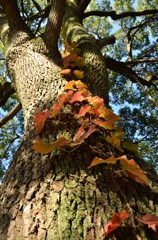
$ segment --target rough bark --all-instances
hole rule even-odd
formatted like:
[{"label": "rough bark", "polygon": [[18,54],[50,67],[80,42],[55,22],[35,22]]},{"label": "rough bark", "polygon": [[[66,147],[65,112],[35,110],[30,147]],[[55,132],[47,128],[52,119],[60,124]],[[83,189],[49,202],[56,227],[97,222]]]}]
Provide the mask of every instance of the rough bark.
[{"label": "rough bark", "polygon": [[94,95],[98,95],[103,98],[106,106],[109,106],[108,85],[108,79],[106,65],[105,61],[100,51],[97,41],[84,30],[81,24],[81,20],[82,20],[79,16],[79,14],[75,6],[75,0],[73,4],[71,3],[73,2],[69,1],[66,7],[64,18],[66,37],[66,41],[67,39],[68,43],[77,42],[79,45],[80,50],[81,48],[81,56],[84,58],[85,62],[85,67],[83,68],[85,76],[84,80],[85,82],[88,86],[90,90]]},{"label": "rough bark", "polygon": [[[35,138],[34,129],[34,123],[33,119],[37,111],[46,109],[51,107],[56,100],[58,95],[62,92],[65,81],[60,75],[61,67],[58,61],[58,56],[52,58],[48,57],[48,50],[42,38],[32,38],[30,32],[20,30],[13,34],[9,35],[9,42],[6,53],[6,58],[7,68],[10,76],[13,81],[23,107],[25,122],[25,134],[22,142],[14,157],[1,186],[0,205],[0,239],[5,240],[38,240],[71,240],[75,240],[127,239],[158,239],[156,233],[151,229],[143,225],[138,228],[134,226],[135,222],[134,215],[149,213],[155,214],[158,209],[157,175],[147,163],[137,157],[134,158],[142,168],[147,171],[151,182],[149,187],[137,183],[124,177],[120,178],[115,175],[111,167],[103,166],[98,166],[94,168],[87,169],[97,152],[90,150],[97,145],[97,151],[102,150],[106,156],[110,155],[109,150],[106,146],[99,145],[99,136],[94,135],[84,144],[79,147],[76,151],[68,152],[55,151],[50,154],[46,154],[42,155],[35,152],[32,148],[33,139]],[[105,62],[94,42],[83,30],[75,14],[75,10],[73,6],[67,4],[65,15],[66,31],[68,42],[78,41],[87,65],[85,68],[87,71],[85,80],[89,85],[92,92],[103,96],[104,81],[100,76],[106,76],[106,69]],[[125,209],[128,211],[131,217],[126,222],[125,226],[119,228],[111,235],[105,237],[103,233],[105,224],[110,220],[113,213]],[[71,130],[74,128],[74,122],[67,119],[63,119],[65,126]],[[52,138],[55,138],[56,129],[52,129]],[[89,45],[95,47],[90,49]],[[72,30],[69,29],[73,26]]]}]

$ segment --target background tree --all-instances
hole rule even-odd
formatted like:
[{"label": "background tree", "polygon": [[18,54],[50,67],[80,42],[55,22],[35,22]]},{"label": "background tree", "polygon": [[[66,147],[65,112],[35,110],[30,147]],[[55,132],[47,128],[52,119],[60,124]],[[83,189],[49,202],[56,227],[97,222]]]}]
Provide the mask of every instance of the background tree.
[{"label": "background tree", "polygon": [[[16,2],[12,0],[0,1],[0,15],[1,37],[5,53],[5,60],[7,71],[4,75],[5,68],[3,63],[1,69],[0,102],[4,110],[10,110],[14,104],[18,104],[13,111],[1,120],[1,126],[16,114],[22,105],[25,129],[21,145],[15,154],[4,179],[1,189],[2,193],[1,197],[0,230],[3,239],[76,239],[103,239],[104,228],[114,212],[119,212],[125,209],[129,212],[130,218],[126,223],[126,227],[121,227],[115,231],[113,236],[108,236],[108,239],[136,239],[145,237],[149,239],[158,239],[154,230],[143,225],[136,228],[135,215],[150,213],[156,215],[157,203],[157,193],[156,188],[157,176],[153,169],[145,162],[136,156],[134,158],[141,167],[148,172],[148,177],[150,181],[150,187],[143,186],[123,176],[119,177],[113,173],[113,168],[105,166],[98,166],[92,169],[87,168],[96,154],[100,157],[100,151],[104,153],[107,158],[110,154],[111,149],[97,145],[97,151],[90,151],[89,146],[95,147],[98,136],[93,137],[74,151],[64,152],[58,150],[46,155],[36,153],[32,148],[32,144],[35,137],[34,119],[37,111],[50,109],[62,92],[66,81],[60,74],[62,67],[59,49],[63,48],[60,44],[62,38],[70,44],[77,41],[80,51],[80,55],[85,61],[83,81],[87,84],[92,94],[98,95],[104,99],[106,106],[119,106],[121,118],[120,125],[125,129],[127,138],[137,143],[141,153],[145,159],[151,161],[156,167],[157,133],[156,111],[157,103],[157,49],[156,45],[157,27],[157,3],[142,1],[137,6],[129,1],[114,1],[113,5],[108,1],[97,2],[91,1],[64,0],[52,1],[18,1],[18,7]],[[0,146],[3,151],[1,153],[3,158],[10,158],[10,152],[6,151],[9,147],[3,148],[7,140],[14,151],[12,142],[22,135],[22,128],[15,129],[22,121],[20,113],[13,123],[3,127],[1,131],[4,143]],[[49,140],[55,140],[57,135],[63,133],[67,129],[73,133],[78,126],[76,122],[65,119],[60,119],[61,125],[57,126],[49,136]],[[64,34],[60,35],[62,21]],[[115,151],[116,157],[120,156],[120,152]],[[131,151],[127,157],[134,157]],[[109,68],[108,78],[106,68]]]}]

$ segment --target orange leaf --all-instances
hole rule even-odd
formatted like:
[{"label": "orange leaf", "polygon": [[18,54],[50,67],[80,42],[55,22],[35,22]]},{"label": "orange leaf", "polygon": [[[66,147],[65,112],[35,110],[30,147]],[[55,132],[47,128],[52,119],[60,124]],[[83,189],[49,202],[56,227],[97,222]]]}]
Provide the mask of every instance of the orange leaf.
[{"label": "orange leaf", "polygon": [[97,97],[99,96],[93,96],[95,97],[90,97],[88,98],[88,102],[96,109],[100,107],[100,106],[104,106],[104,102],[103,98]]},{"label": "orange leaf", "polygon": [[73,91],[71,90],[69,91],[64,95],[61,95],[59,98],[59,102],[53,105],[53,109],[52,114],[53,117],[57,115],[64,104],[66,102],[70,99],[73,94]]},{"label": "orange leaf", "polygon": [[122,156],[118,158],[116,158],[120,160],[120,162],[124,168],[126,170],[131,173],[135,176],[136,176],[134,180],[140,182],[141,180],[141,183],[148,184],[147,178],[146,176],[146,172],[143,171],[136,163],[133,159],[129,160],[127,159],[126,155],[124,155]]},{"label": "orange leaf", "polygon": [[78,79],[82,79],[84,76],[84,72],[79,70],[74,70],[73,73],[77,78]]},{"label": "orange leaf", "polygon": [[100,125],[98,126],[105,128],[103,129],[107,129],[111,130],[115,129],[115,128],[111,122],[112,121],[105,121],[97,119],[93,121],[96,125]]},{"label": "orange leaf", "polygon": [[84,116],[85,116],[85,115],[91,108],[91,106],[87,105],[86,106],[82,106],[80,109],[79,113],[77,115],[76,113],[74,117],[77,118]]},{"label": "orange leaf", "polygon": [[82,102],[82,101],[87,99],[88,98],[83,96],[84,92],[85,91],[79,91],[75,93],[72,97],[70,101],[71,105],[73,102]]},{"label": "orange leaf", "polygon": [[137,176],[126,170],[127,171],[125,171],[128,177],[139,183],[144,184],[144,180],[143,180]]},{"label": "orange leaf", "polygon": [[95,165],[106,163],[107,165],[107,163],[111,164],[109,163],[114,164],[115,164],[117,160],[113,155],[112,156],[105,160],[101,158],[95,157],[91,163],[91,164],[88,168],[92,167],[93,166],[97,166]]},{"label": "orange leaf", "polygon": [[69,81],[68,83],[66,83],[64,90],[72,90],[75,83],[75,80],[71,80],[73,81]]},{"label": "orange leaf", "polygon": [[143,222],[141,223],[147,224],[149,228],[152,228],[155,232],[156,230],[156,225],[158,225],[158,217],[150,214],[145,214],[147,215],[143,215],[140,217],[136,217],[138,221]]},{"label": "orange leaf", "polygon": [[34,142],[33,146],[32,146],[34,150],[40,153],[48,153],[52,151],[57,147],[58,147],[58,148],[67,144],[68,144],[69,140],[68,140],[63,137],[59,137],[56,142],[48,143],[44,142],[42,139],[38,138],[35,139]]},{"label": "orange leaf", "polygon": [[36,129],[35,133],[38,134],[42,129],[47,118],[51,113],[51,111],[47,110],[48,111],[44,112],[41,111],[37,113],[35,119],[34,118],[35,124],[35,129]]},{"label": "orange leaf", "polygon": [[76,83],[75,84],[78,89],[88,88],[87,87],[87,85],[82,82],[83,81],[78,80],[74,82]]},{"label": "orange leaf", "polygon": [[71,71],[71,69],[63,69],[60,73],[63,75],[68,75]]},{"label": "orange leaf", "polygon": [[114,230],[119,226],[120,226],[121,222],[125,219],[128,218],[128,214],[125,210],[119,213],[114,213],[112,217],[112,221],[106,224],[105,229],[105,230],[104,234],[106,235]]},{"label": "orange leaf", "polygon": [[120,120],[120,117],[115,114],[109,109],[105,107],[101,106],[101,108],[100,106],[98,110],[100,114],[99,117],[105,118],[103,119],[108,120],[109,120],[114,124]]}]

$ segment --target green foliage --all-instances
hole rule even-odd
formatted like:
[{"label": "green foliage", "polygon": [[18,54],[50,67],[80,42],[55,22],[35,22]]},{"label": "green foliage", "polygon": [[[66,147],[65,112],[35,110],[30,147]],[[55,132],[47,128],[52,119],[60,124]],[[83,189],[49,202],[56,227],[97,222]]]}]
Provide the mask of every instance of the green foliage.
[{"label": "green foliage", "polygon": [[[7,123],[1,128],[0,129],[0,180],[1,180],[12,159],[12,157],[19,145],[21,141],[21,138],[23,134],[23,121],[22,112],[19,112],[16,117],[15,117]],[[0,118],[2,118],[6,113],[8,109],[9,111],[9,106],[8,108],[5,112],[1,113],[0,114]]]}]

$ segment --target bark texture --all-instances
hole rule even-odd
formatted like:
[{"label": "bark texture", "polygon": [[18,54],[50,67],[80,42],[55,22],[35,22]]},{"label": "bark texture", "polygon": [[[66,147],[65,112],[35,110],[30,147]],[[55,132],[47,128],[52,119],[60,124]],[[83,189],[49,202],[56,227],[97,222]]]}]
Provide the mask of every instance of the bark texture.
[{"label": "bark texture", "polygon": [[[105,156],[109,156],[111,150],[100,142],[99,136],[93,134],[89,140],[75,151],[66,152],[56,151],[50,154],[46,154],[42,155],[35,152],[32,148],[32,144],[35,137],[34,130],[34,116],[37,111],[51,108],[53,103],[57,100],[58,95],[62,93],[65,82],[60,73],[61,68],[58,56],[50,57],[45,41],[42,37],[34,38],[29,31],[25,28],[10,33],[7,44],[6,57],[7,68],[11,79],[13,81],[23,107],[25,122],[25,134],[22,142],[14,157],[1,186],[0,203],[0,240],[75,240],[90,240],[115,239],[119,240],[148,239],[154,240],[158,239],[157,233],[144,225],[137,228],[134,216],[147,213],[155,214],[158,209],[157,175],[145,162],[137,157],[134,158],[142,168],[147,171],[151,182],[149,187],[134,182],[124,177],[121,178],[115,175],[111,167],[103,166],[98,166],[94,168],[87,169],[96,154],[100,151],[104,152]],[[104,87],[107,80],[105,61],[95,43],[84,31],[75,12],[75,1],[67,1],[68,3],[65,9],[65,15],[64,19],[67,38],[69,42],[78,41],[86,62],[85,73],[86,71],[85,82],[89,84],[91,91],[95,94],[103,96]],[[107,237],[104,236],[104,227],[111,218],[113,213],[125,209],[130,213],[130,218],[126,221],[124,226],[119,228],[112,234]],[[63,119],[63,129],[53,129],[50,138],[54,139],[58,131],[64,130],[64,127],[73,131],[75,123],[69,119]],[[97,148],[97,152],[93,151]],[[103,80],[105,76],[105,83]]]}]

